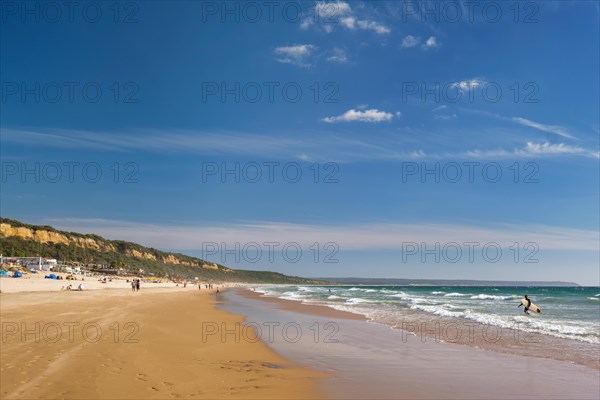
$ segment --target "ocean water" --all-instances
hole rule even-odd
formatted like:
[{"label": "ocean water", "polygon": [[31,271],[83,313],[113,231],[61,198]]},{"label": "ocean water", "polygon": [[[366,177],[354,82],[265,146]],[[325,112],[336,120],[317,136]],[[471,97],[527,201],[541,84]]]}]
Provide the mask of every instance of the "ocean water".
[{"label": "ocean water", "polygon": [[[481,351],[470,346],[452,345],[421,340],[418,336],[382,324],[353,319],[338,318],[329,313],[321,314],[312,309],[302,311],[302,307],[288,307],[280,302],[265,301],[242,290],[226,290],[219,298],[218,307],[238,315],[244,315],[246,323],[256,329],[256,334],[280,355],[301,365],[332,373],[322,384],[328,397],[336,399],[444,399],[448,397],[466,399],[502,398],[538,400],[578,398],[598,399],[600,389],[598,385],[598,346],[590,343],[554,338],[528,347],[520,354],[503,351]],[[548,357],[535,351],[536,346],[553,349],[556,341],[577,344],[557,349],[563,357]],[[582,354],[590,356],[582,359],[574,355],[571,349],[584,346]],[[290,323],[295,325],[295,329],[285,330]],[[285,293],[277,288],[277,294]]]},{"label": "ocean water", "polygon": [[[452,286],[445,287],[421,286],[349,286],[266,286],[256,287],[256,291],[271,296],[313,304],[323,305],[344,311],[348,311],[364,315],[371,321],[395,327],[401,327],[401,321],[409,321],[416,315],[434,318],[458,318],[507,329],[512,329],[593,344],[600,344],[600,288],[594,287],[512,287],[500,286],[496,287]],[[531,311],[529,316],[524,314],[522,306],[517,308],[524,293],[543,311],[540,315]]]}]

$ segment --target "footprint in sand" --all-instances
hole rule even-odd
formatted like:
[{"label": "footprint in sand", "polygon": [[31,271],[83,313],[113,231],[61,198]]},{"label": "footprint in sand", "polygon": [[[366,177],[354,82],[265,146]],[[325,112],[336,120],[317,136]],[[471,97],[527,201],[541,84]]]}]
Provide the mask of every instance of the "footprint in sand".
[{"label": "footprint in sand", "polygon": [[147,375],[140,373],[137,374],[137,379],[143,381],[147,381],[148,379],[147,380]]}]

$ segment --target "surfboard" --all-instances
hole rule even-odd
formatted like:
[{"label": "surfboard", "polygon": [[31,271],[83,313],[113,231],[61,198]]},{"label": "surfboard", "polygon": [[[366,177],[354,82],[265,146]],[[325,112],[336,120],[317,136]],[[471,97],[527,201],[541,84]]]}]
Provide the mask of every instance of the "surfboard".
[{"label": "surfboard", "polygon": [[[538,313],[541,313],[541,309],[537,306],[535,304],[531,303],[529,306],[529,310],[531,310]],[[527,300],[523,298],[521,301],[521,303],[524,305],[522,306],[527,306]]]}]

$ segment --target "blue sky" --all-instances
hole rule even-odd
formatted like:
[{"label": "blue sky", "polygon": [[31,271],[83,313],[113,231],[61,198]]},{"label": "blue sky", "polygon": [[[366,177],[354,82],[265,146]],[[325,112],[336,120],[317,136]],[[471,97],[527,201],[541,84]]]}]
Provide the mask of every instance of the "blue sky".
[{"label": "blue sky", "polygon": [[[0,73],[2,84],[1,102],[2,216],[126,240],[203,257],[234,267],[271,270],[305,276],[344,276],[418,278],[566,280],[595,285],[599,283],[599,2],[486,2],[472,10],[463,2],[283,2],[271,10],[264,2],[121,2],[116,10],[111,2],[82,3],[72,10],[47,8],[42,2],[2,4]],[[481,251],[497,245],[503,250],[499,261]],[[298,260],[281,250],[296,246],[303,251]],[[452,243],[458,243],[463,255],[454,261]],[[478,242],[471,260],[467,255],[470,242]],[[240,177],[220,174],[239,167]],[[276,242],[271,261],[266,243]],[[238,261],[229,250],[238,242]],[[255,262],[256,247],[259,243],[262,258]]]}]

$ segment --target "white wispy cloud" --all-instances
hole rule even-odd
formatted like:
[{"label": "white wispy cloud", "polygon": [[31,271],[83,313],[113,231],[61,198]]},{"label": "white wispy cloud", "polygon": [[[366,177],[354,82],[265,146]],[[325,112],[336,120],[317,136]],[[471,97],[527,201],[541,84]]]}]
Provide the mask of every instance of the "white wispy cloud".
[{"label": "white wispy cloud", "polygon": [[337,1],[325,2],[316,2],[314,9],[314,16],[309,16],[301,21],[300,28],[304,30],[317,26],[322,28],[325,32],[329,33],[333,31],[335,25],[339,25],[349,30],[358,30],[371,31],[381,35],[387,35],[392,31],[388,26],[381,22],[377,21],[368,15],[365,7],[359,11],[353,10],[347,2],[341,1]]},{"label": "white wispy cloud", "polygon": [[544,142],[540,143],[532,142],[527,142],[523,147],[510,150],[500,148],[489,150],[469,150],[464,154],[469,157],[483,159],[498,158],[496,159],[504,158],[527,157],[527,158],[536,157],[563,156],[579,156],[595,158],[599,158],[599,152],[583,148],[578,146],[574,146],[563,143],[554,143]]},{"label": "white wispy cloud", "polygon": [[435,119],[442,120],[449,120],[457,118],[457,114],[435,114],[434,117]]},{"label": "white wispy cloud", "polygon": [[416,149],[389,146],[375,141],[370,142],[326,132],[319,132],[312,135],[305,132],[273,135],[229,131],[157,130],[130,130],[113,132],[54,129],[14,129],[2,128],[1,133],[2,143],[8,142],[47,149],[52,148],[61,148],[78,151],[147,152],[155,152],[179,154],[189,154],[232,155],[237,156],[267,158],[279,160],[297,159],[304,160],[308,157],[312,160],[328,161],[340,163],[374,159],[414,159]]},{"label": "white wispy cloud", "polygon": [[454,119],[458,117],[456,113],[443,113],[448,109],[448,105],[441,105],[432,109],[433,117],[438,120],[449,120]]},{"label": "white wispy cloud", "polygon": [[422,38],[418,37],[412,35],[408,35],[403,38],[401,45],[404,48],[411,48],[416,46],[420,43],[421,39]]},{"label": "white wispy cloud", "polygon": [[343,1],[328,2],[322,1],[324,2],[317,2],[314,9],[317,16],[322,19],[333,18],[336,16],[349,14],[352,10],[349,4]]},{"label": "white wispy cloud", "polygon": [[479,78],[473,78],[473,79],[456,82],[452,83],[450,86],[454,88],[456,88],[462,91],[468,91],[476,89],[481,86],[485,85],[485,81]]},{"label": "white wispy cloud", "polygon": [[539,155],[552,154],[579,154],[584,153],[587,151],[578,146],[569,145],[562,143],[552,144],[547,142],[541,143],[527,142],[525,149],[526,154],[535,154]]},{"label": "white wispy cloud", "polygon": [[426,50],[436,48],[442,45],[440,44],[435,36],[430,36],[425,42],[422,46],[422,48]]},{"label": "white wispy cloud", "polygon": [[249,243],[296,243],[306,249],[316,242],[323,244],[330,242],[337,244],[340,250],[364,250],[401,249],[403,243],[425,243],[430,247],[437,243],[453,242],[462,244],[466,242],[487,243],[496,243],[504,248],[513,246],[515,242],[523,244],[530,242],[536,243],[540,249],[565,250],[586,250],[597,251],[599,231],[576,229],[560,226],[534,225],[490,224],[486,227],[464,224],[442,224],[425,222],[412,224],[396,223],[363,223],[332,225],[319,225],[264,221],[258,221],[239,223],[214,223],[197,226],[178,224],[153,224],[101,219],[68,219],[49,219],[44,221],[57,228],[69,231],[98,234],[106,238],[133,241],[147,246],[172,250],[200,250],[208,243],[226,244],[226,248],[233,249],[236,243],[243,245]]},{"label": "white wispy cloud", "polygon": [[306,30],[310,28],[310,27],[314,25],[314,19],[310,18],[306,18],[300,22],[300,27],[302,30]]},{"label": "white wispy cloud", "polygon": [[332,51],[331,56],[327,57],[327,61],[335,63],[344,64],[348,62],[349,61],[347,53],[344,49],[336,48],[335,47]]},{"label": "white wispy cloud", "polygon": [[[526,141],[521,148],[458,149],[454,152],[435,152],[440,148],[437,141],[430,142],[418,141],[420,147],[415,147],[416,142],[411,139],[405,141],[395,136],[372,138],[357,138],[332,132],[322,131],[311,134],[304,132],[273,135],[227,131],[155,130],[142,129],[111,132],[56,129],[16,129],[2,128],[0,133],[1,143],[16,143],[20,145],[45,149],[58,148],[81,152],[92,151],[123,153],[144,151],[177,154],[202,154],[281,159],[329,161],[342,163],[373,160],[383,160],[398,161],[418,159],[439,159],[500,158],[513,159],[527,157],[542,158],[571,156],[599,159],[598,148],[593,149],[561,143]],[[373,123],[387,121],[401,116],[400,112],[385,112],[363,105],[341,115],[328,118],[327,123],[360,121]]]},{"label": "white wispy cloud", "polygon": [[31,145],[82,150],[102,150],[120,152],[126,152],[139,150],[156,151],[215,153],[252,154],[286,152],[292,149],[297,149],[302,146],[303,141],[297,138],[287,137],[274,138],[268,135],[254,134],[226,131],[197,131],[172,129],[164,131],[143,129],[112,132],[57,129],[15,129],[1,128],[2,140],[25,145]]},{"label": "white wispy cloud", "polygon": [[519,117],[513,117],[512,121],[524,126],[526,126],[545,132],[571,139],[577,139],[567,131],[566,128],[560,126],[554,125],[549,125],[536,122],[525,118]]},{"label": "white wispy cloud", "polygon": [[375,109],[361,110],[351,109],[342,114],[342,115],[323,118],[323,121],[328,123],[345,122],[367,122],[374,123],[388,121],[392,120],[394,116],[392,113],[382,111]]},{"label": "white wispy cloud", "polygon": [[292,64],[301,67],[306,68],[311,66],[310,59],[316,46],[309,44],[296,44],[296,45],[277,47],[274,51],[276,55],[276,60],[281,63]]},{"label": "white wispy cloud", "polygon": [[356,28],[356,20],[354,17],[348,16],[350,17],[344,17],[340,19],[340,24],[345,27],[352,30]]},{"label": "white wispy cloud", "polygon": [[389,34],[391,31],[391,29],[384,25],[378,22],[374,21],[362,20],[358,20],[356,23],[359,28],[363,30],[370,30],[375,32],[379,34]]}]

